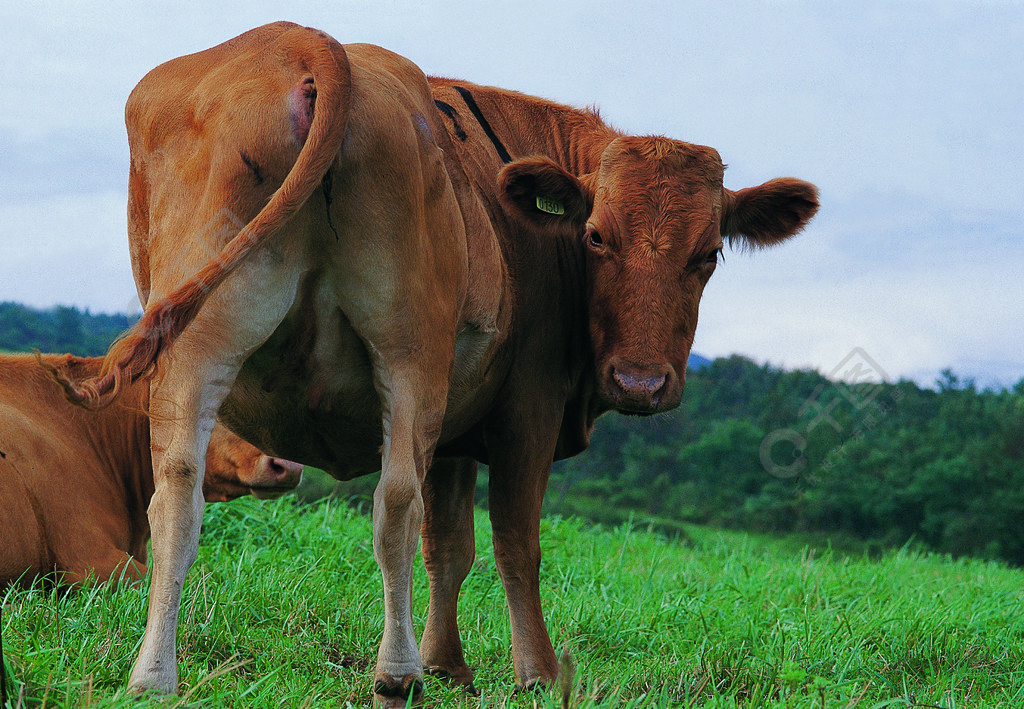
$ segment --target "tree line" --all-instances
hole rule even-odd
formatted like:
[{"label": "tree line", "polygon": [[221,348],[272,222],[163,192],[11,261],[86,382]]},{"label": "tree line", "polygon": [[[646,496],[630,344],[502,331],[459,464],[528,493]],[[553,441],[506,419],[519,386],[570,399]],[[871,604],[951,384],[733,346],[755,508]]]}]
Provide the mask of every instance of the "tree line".
[{"label": "tree line", "polygon": [[136,318],[125,315],[91,314],[73,307],[59,306],[43,310],[12,302],[0,302],[0,351],[25,352],[36,349],[48,353],[60,353],[69,352],[82,356],[96,356],[104,354],[112,341],[135,322]]},{"label": "tree line", "polygon": [[[598,420],[588,452],[554,466],[545,506],[546,513],[579,516],[598,523],[618,524],[630,518],[668,530],[695,523],[775,533],[803,532],[841,535],[879,546],[901,545],[911,541],[935,551],[1003,560],[1024,566],[1024,381],[1004,389],[982,389],[946,370],[932,389],[910,381],[884,382],[856,375],[871,367],[856,359],[847,367],[850,381],[831,380],[813,370],[788,371],[732,355],[689,370],[682,406],[675,413],[648,418],[607,415]],[[12,303],[0,303],[0,349],[99,355],[134,319],[123,315],[96,315],[63,306],[43,311]],[[368,499],[375,483],[373,478],[329,485],[314,473],[304,495],[332,494]],[[486,506],[487,475],[479,478],[477,501]]]},{"label": "tree line", "polygon": [[801,532],[840,534],[886,547],[914,541],[934,551],[1002,560],[1024,566],[1024,379],[1009,389],[983,389],[945,370],[933,389],[904,380],[893,383],[869,380],[853,384],[830,380],[815,371],[786,371],[733,355],[689,373],[682,407],[675,414],[648,420],[609,415],[599,420],[587,454],[554,466],[547,510],[615,522],[632,513],[663,523],[688,522],[776,533]]}]

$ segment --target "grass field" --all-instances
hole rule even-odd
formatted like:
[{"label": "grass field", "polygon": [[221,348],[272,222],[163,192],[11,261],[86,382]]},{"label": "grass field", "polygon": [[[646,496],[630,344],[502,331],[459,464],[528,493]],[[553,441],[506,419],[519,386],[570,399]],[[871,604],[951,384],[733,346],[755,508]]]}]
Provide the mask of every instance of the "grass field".
[{"label": "grass field", "polygon": [[[589,528],[577,520],[544,521],[542,593],[555,648],[567,647],[578,666],[573,707],[1021,707],[1024,700],[1024,573],[994,564],[949,560],[902,550],[874,559],[806,549],[740,534],[692,529],[689,541],[675,541],[627,526],[616,529]],[[199,558],[188,580],[179,643],[181,698],[151,702],[153,706],[238,707],[360,707],[368,705],[376,649],[382,630],[381,582],[371,551],[370,519],[336,503],[304,506],[288,498],[271,503],[245,501],[208,507]],[[41,590],[8,592],[3,601],[3,641],[15,706],[144,707],[122,692],[143,632],[146,588],[94,588],[62,598]],[[427,679],[428,707],[558,707],[556,693],[514,694],[507,613],[492,554],[486,516],[477,519],[477,561],[461,598],[461,621],[468,662],[476,668],[479,699]],[[426,613],[426,580],[420,566],[414,592],[417,612]]]}]

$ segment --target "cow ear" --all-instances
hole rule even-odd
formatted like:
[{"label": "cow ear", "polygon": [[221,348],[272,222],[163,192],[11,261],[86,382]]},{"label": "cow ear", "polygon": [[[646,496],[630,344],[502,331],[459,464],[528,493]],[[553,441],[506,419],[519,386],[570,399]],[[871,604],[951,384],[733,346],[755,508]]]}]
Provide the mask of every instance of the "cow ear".
[{"label": "cow ear", "polygon": [[549,158],[537,156],[517,160],[505,166],[498,175],[497,182],[498,195],[504,207],[525,224],[549,231],[562,231],[567,227],[579,229],[583,227],[591,211],[592,196],[581,181]]},{"label": "cow ear", "polygon": [[777,178],[757,186],[733,192],[724,188],[721,230],[722,235],[730,237],[731,242],[738,239],[745,245],[755,248],[772,246],[794,235],[804,228],[817,211],[819,205],[817,187],[807,182],[793,178]]}]

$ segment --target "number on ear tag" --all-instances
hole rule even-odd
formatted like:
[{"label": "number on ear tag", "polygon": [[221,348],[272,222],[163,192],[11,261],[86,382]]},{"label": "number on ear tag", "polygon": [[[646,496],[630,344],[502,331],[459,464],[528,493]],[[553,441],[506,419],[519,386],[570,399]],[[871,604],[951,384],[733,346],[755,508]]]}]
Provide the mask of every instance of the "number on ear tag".
[{"label": "number on ear tag", "polygon": [[537,195],[536,200],[536,205],[537,209],[543,212],[555,215],[563,215],[565,212],[565,208],[558,202],[551,198]]}]

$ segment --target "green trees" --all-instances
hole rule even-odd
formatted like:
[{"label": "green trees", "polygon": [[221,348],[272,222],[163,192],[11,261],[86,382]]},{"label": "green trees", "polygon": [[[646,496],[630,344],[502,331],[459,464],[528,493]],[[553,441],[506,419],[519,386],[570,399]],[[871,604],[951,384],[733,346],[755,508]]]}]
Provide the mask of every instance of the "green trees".
[{"label": "green trees", "polygon": [[36,348],[43,352],[62,353],[67,352],[82,356],[93,356],[103,354],[114,338],[133,324],[134,319],[124,315],[92,315],[72,307],[59,306],[46,310],[39,310],[11,302],[1,302],[0,307],[0,350],[15,351],[30,351]]},{"label": "green trees", "polygon": [[[862,400],[814,371],[784,371],[734,356],[689,373],[683,407],[674,415],[642,421],[611,416],[599,420],[590,451],[554,468],[549,512],[583,514],[599,521],[619,522],[628,510],[659,523],[682,521],[775,532],[837,533],[884,545],[899,545],[911,540],[945,553],[1003,559],[1024,566],[1024,380],[1009,390],[982,390],[945,371],[933,391],[906,380],[882,385]],[[782,431],[768,450],[776,475],[769,474],[762,458],[766,436]]]}]

